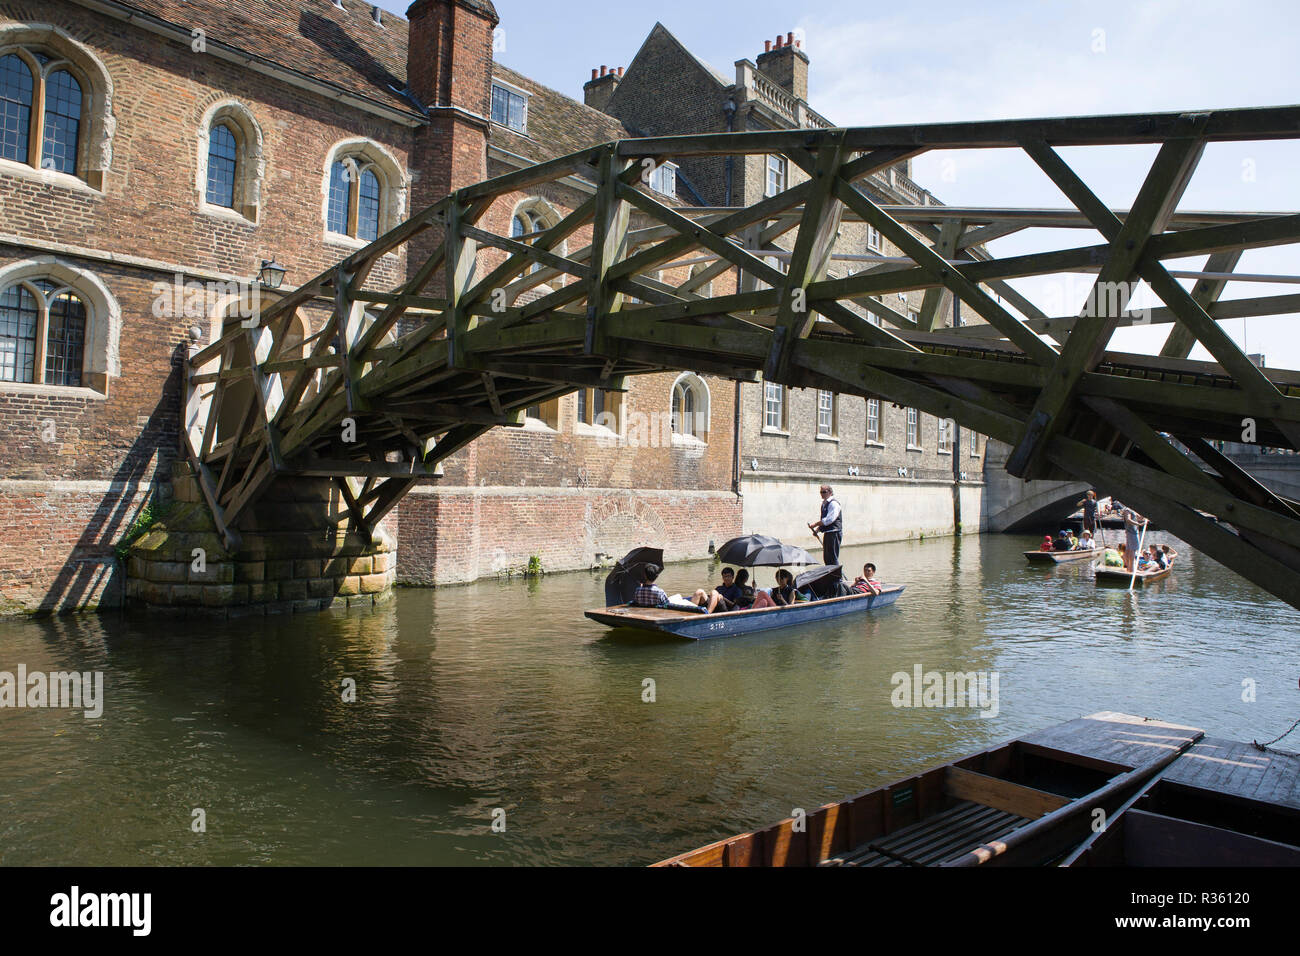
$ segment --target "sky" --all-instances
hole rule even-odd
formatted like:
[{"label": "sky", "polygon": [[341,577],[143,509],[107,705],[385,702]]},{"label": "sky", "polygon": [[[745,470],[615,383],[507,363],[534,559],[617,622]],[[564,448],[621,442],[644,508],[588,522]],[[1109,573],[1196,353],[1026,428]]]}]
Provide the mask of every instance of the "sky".
[{"label": "sky", "polygon": [[[1220,2],[1172,0],[1066,2],[994,0],[977,4],[945,2],[866,4],[860,0],[748,1],[660,0],[654,4],[517,0],[494,0],[504,33],[499,61],[578,100],[592,66],[627,66],[657,19],[724,76],[732,76],[736,59],[755,59],[765,39],[800,30],[811,62],[809,100],[814,109],[842,127],[1012,118],[1285,105],[1300,102],[1296,10],[1290,2]],[[1299,140],[1264,144],[1212,144],[1207,148],[1179,209],[1293,212],[1300,210]],[[1067,207],[1066,199],[1026,156],[1010,150],[933,152],[914,161],[913,178],[948,205]],[[1061,150],[1063,156],[1100,198],[1116,207],[1129,206],[1155,154],[1155,147],[1090,147]],[[1223,328],[1250,352],[1264,352],[1270,367],[1300,369],[1300,316],[1226,321]],[[1011,283],[1051,314],[1077,313],[1090,287],[1091,276],[1077,275],[1063,279],[1022,279]],[[1035,231],[994,241],[988,248],[996,256],[1100,242],[1098,233],[1082,230]],[[1244,254],[1236,272],[1298,276],[1300,246],[1288,245]],[[1171,326],[1121,329],[1112,340],[1111,349],[1156,353]],[[1300,284],[1229,282],[1224,300],[1300,292]],[[1205,257],[1167,262],[1169,268],[1199,269]],[[1160,303],[1143,287],[1133,299],[1134,307]],[[384,8],[403,13],[408,3],[379,0]],[[1210,358],[1199,345],[1191,357]]]}]

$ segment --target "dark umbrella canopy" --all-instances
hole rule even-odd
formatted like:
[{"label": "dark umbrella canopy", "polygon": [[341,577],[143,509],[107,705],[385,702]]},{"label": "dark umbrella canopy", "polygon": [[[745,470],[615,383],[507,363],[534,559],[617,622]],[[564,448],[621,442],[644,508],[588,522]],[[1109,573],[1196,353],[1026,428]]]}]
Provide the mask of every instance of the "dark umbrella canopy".
[{"label": "dark umbrella canopy", "polygon": [[810,587],[813,593],[820,597],[835,596],[838,591],[838,586],[842,576],[842,570],[840,565],[821,565],[807,570],[797,576],[794,582],[797,589]]},{"label": "dark umbrella canopy", "polygon": [[663,550],[659,548],[639,547],[633,549],[618,561],[605,580],[605,592],[607,607],[630,602],[642,580],[642,570],[648,563],[663,568]]},{"label": "dark umbrella canopy", "polygon": [[813,565],[817,561],[805,549],[785,544],[769,536],[756,534],[737,537],[726,542],[717,550],[717,556],[723,563],[734,564],[746,567],[777,567],[789,565]]}]

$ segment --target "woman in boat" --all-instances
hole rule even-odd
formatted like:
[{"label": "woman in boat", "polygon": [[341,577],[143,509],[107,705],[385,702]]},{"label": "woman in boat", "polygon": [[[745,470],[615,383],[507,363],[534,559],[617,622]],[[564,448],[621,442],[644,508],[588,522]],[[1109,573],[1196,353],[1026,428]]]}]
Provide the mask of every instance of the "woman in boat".
[{"label": "woman in boat", "polygon": [[1170,545],[1166,544],[1161,546],[1161,550],[1165,558],[1166,566],[1172,566],[1173,560],[1179,555]]},{"label": "woman in boat", "polygon": [[1157,545],[1153,544],[1148,548],[1149,559],[1153,564],[1155,568],[1163,570],[1167,567],[1167,563],[1164,554]]},{"label": "woman in boat", "polygon": [[757,590],[749,584],[750,573],[748,569],[741,568],[735,576],[735,585],[737,592],[737,597],[735,603],[735,609],[742,610],[752,607],[756,600]]},{"label": "woman in boat", "polygon": [[1053,542],[1050,535],[1045,535],[1044,539],[1040,547],[1040,551],[1045,552],[1050,552],[1054,550]]},{"label": "woman in boat", "polygon": [[1133,560],[1139,557],[1138,550],[1140,542],[1139,537],[1145,521],[1137,512],[1129,508],[1124,511],[1125,551],[1125,570],[1133,571]]},{"label": "woman in boat", "polygon": [[798,596],[795,588],[793,574],[784,568],[778,570],[776,574],[777,586],[770,591],[770,598],[776,606],[787,606],[795,604]]},{"label": "woman in boat", "polygon": [[1084,530],[1078,539],[1077,550],[1093,550],[1095,547],[1095,543],[1090,531]]}]

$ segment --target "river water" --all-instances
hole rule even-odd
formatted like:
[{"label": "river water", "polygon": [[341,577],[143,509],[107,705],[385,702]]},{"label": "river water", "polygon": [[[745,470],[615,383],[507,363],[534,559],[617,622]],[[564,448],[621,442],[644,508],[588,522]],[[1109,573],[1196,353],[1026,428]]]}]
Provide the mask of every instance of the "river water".
[{"label": "river water", "polygon": [[[375,610],[218,622],[107,615],[0,621],[0,671],[103,671],[105,703],[98,720],[70,710],[0,709],[0,864],[646,864],[1049,725],[1104,709],[1188,723],[1233,740],[1270,739],[1300,715],[1299,613],[1186,547],[1172,579],[1135,594],[1095,588],[1087,567],[1028,568],[1021,555],[1037,538],[972,536],[846,548],[845,565],[874,561],[884,581],[908,586],[895,608],[810,626],[700,643],[609,632],[582,617],[582,609],[603,604],[602,574],[575,573],[437,589],[406,589]],[[922,670],[984,672],[998,677],[995,707],[895,707],[893,674]],[[707,561],[670,566],[660,583],[688,594],[715,570]],[[346,679],[355,681],[356,701],[343,700]],[[1300,731],[1278,746],[1300,750]],[[194,832],[195,810],[202,810],[206,832]]]}]

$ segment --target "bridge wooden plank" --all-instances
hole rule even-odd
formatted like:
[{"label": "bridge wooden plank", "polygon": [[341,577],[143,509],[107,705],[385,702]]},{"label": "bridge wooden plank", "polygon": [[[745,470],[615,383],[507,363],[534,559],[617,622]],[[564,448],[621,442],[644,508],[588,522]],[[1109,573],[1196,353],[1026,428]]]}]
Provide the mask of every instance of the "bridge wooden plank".
[{"label": "bridge wooden plank", "polygon": [[[812,187],[804,203],[802,217],[787,270],[773,285],[781,290],[773,331],[772,345],[764,370],[766,377],[780,381],[789,370],[792,344],[807,337],[817,316],[807,298],[807,285],[824,277],[837,234],[843,205],[834,195],[834,186],[846,155],[842,145],[844,131],[834,131],[819,142],[814,155],[800,149],[788,155],[809,174]],[[861,325],[875,328],[870,323],[858,318]]]},{"label": "bridge wooden plank", "polygon": [[[846,206],[856,211],[869,221],[896,245],[954,294],[967,302],[987,321],[996,327],[1024,352],[1040,364],[1050,365],[1057,359],[1057,352],[1028,330],[1021,321],[997,304],[967,273],[968,267],[958,268],[944,261],[936,252],[914,236],[907,228],[891,217],[869,198],[849,184],[839,179],[836,184],[836,194]],[[820,299],[820,291],[813,287],[808,293]]]},{"label": "bridge wooden plank", "polygon": [[[918,330],[928,332],[934,329],[937,316],[943,314],[943,309],[950,301],[950,294],[947,289],[940,286],[935,286],[925,290],[922,303],[918,325]],[[934,250],[939,256],[946,260],[952,259],[957,251],[957,244],[965,226],[961,219],[944,219]]]},{"label": "bridge wooden plank", "polygon": [[1141,186],[1129,217],[1122,224],[1044,141],[1029,141],[1024,144],[1025,151],[1080,210],[1094,220],[1099,230],[1111,243],[1110,252],[1088,296],[1082,314],[1089,318],[1072,329],[1053,367],[1053,372],[1030,412],[1026,434],[1007,459],[1007,472],[1020,477],[1035,477],[1039,470],[1038,463],[1046,443],[1066,426],[1069,407],[1081,376],[1097,367],[1132,294],[1139,261],[1152,235],[1163,232],[1204,151],[1205,143],[1199,134],[1206,116],[1188,116],[1178,137],[1164,142]]},{"label": "bridge wooden plank", "polygon": [[[1161,356],[1187,358],[1196,342],[1196,337],[1186,325],[1178,324],[1172,329],[1160,352]],[[1228,279],[1200,278],[1192,289],[1192,298],[1204,309],[1218,299],[1226,287]],[[1235,249],[1215,253],[1210,256],[1206,263],[1203,271],[1230,273],[1235,269],[1243,253],[1242,249]]]}]

